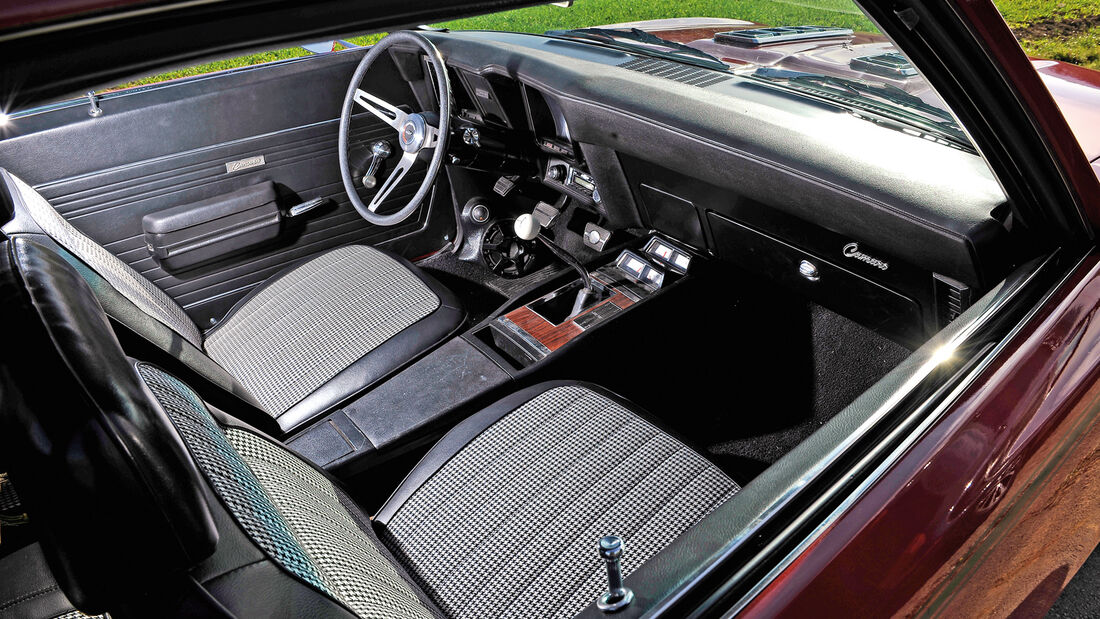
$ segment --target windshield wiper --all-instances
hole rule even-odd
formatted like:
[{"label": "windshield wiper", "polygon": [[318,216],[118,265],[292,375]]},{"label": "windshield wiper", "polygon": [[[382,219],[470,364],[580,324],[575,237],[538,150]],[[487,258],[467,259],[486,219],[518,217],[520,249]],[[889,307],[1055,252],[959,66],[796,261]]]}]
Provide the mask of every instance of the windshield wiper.
[{"label": "windshield wiper", "polygon": [[[549,36],[580,39],[600,42],[633,52],[639,52],[688,63],[706,68],[728,72],[729,67],[719,59],[707,53],[678,42],[667,40],[637,28],[620,30],[599,28],[583,28],[568,30],[552,30],[544,33]],[[662,51],[646,46],[653,45],[666,48]],[[634,45],[629,42],[639,43],[644,45]]]},{"label": "windshield wiper", "polygon": [[893,85],[870,83],[848,78],[772,68],[760,68],[746,75],[772,83],[782,83],[798,91],[819,95],[832,100],[841,99],[863,109],[912,125],[916,128],[950,141],[969,150],[974,147],[949,112],[926,102],[922,99]]}]

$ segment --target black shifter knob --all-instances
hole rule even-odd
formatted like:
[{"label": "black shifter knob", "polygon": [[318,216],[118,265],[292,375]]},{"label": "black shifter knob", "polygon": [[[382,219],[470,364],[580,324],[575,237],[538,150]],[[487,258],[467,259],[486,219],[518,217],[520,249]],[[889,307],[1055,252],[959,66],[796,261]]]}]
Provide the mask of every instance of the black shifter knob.
[{"label": "black shifter knob", "polygon": [[602,611],[609,613],[618,611],[626,607],[633,601],[634,593],[630,589],[623,586],[623,579],[621,571],[621,558],[623,554],[623,542],[621,538],[614,535],[609,535],[599,539],[598,548],[600,556],[606,563],[608,575],[608,591],[597,600],[597,607]]}]

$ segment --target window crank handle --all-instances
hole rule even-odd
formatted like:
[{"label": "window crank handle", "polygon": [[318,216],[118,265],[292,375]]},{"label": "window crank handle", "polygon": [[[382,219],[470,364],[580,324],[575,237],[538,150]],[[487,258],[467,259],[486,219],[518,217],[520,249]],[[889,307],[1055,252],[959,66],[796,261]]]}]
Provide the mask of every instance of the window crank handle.
[{"label": "window crank handle", "polygon": [[392,153],[392,149],[388,143],[384,141],[379,141],[372,144],[371,149],[372,157],[368,168],[361,181],[362,185],[368,189],[373,189],[377,184],[377,174],[383,161],[389,157]]}]

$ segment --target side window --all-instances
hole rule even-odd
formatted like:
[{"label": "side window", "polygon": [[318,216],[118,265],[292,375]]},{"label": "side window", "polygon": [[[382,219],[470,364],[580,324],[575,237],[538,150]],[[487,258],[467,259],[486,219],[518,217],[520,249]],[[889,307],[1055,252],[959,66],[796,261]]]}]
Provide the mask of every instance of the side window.
[{"label": "side window", "polygon": [[369,45],[383,37],[386,33],[377,33],[347,39],[323,41],[300,46],[268,51],[220,60],[148,76],[103,89],[97,92],[112,92],[129,88],[151,85],[179,79],[204,75],[221,71],[230,70],[301,57],[315,54],[341,51],[350,47]]}]

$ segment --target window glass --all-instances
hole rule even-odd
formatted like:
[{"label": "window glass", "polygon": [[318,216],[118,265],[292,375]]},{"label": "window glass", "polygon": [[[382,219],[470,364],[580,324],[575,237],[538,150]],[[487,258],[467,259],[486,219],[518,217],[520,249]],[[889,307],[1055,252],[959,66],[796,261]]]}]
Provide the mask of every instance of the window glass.
[{"label": "window glass", "polygon": [[[569,8],[550,5],[537,6],[440,23],[432,26],[456,29],[474,29],[540,33],[550,30],[589,27],[635,21],[676,17],[682,18],[708,16],[734,15],[738,18],[771,25],[794,24],[810,24],[851,28],[862,31],[875,31],[873,25],[850,0],[802,0],[794,2],[723,0],[578,0]],[[164,81],[303,56],[313,53],[300,46],[221,60],[142,78],[106,90],[153,84]],[[368,45],[381,38],[382,33],[348,38],[353,45]],[[333,42],[336,52],[345,47],[339,42]]]},{"label": "window glass", "polygon": [[[456,29],[482,29],[537,33],[558,29],[571,29],[666,18],[727,17],[773,26],[796,25],[815,25],[850,28],[858,32],[877,33],[873,25],[850,0],[802,0],[796,1],[752,0],[577,0],[570,8],[548,5],[531,7],[442,23],[434,26]],[[998,0],[996,4],[1028,53],[1033,56],[1063,61],[1100,69],[1100,4],[1094,0]],[[164,81],[303,56],[314,53],[302,47],[294,47],[221,60],[163,73],[132,81],[107,90],[152,84]],[[380,38],[381,33],[347,39],[354,45],[368,45]],[[338,51],[345,47],[341,42],[332,42],[331,49]]]}]

